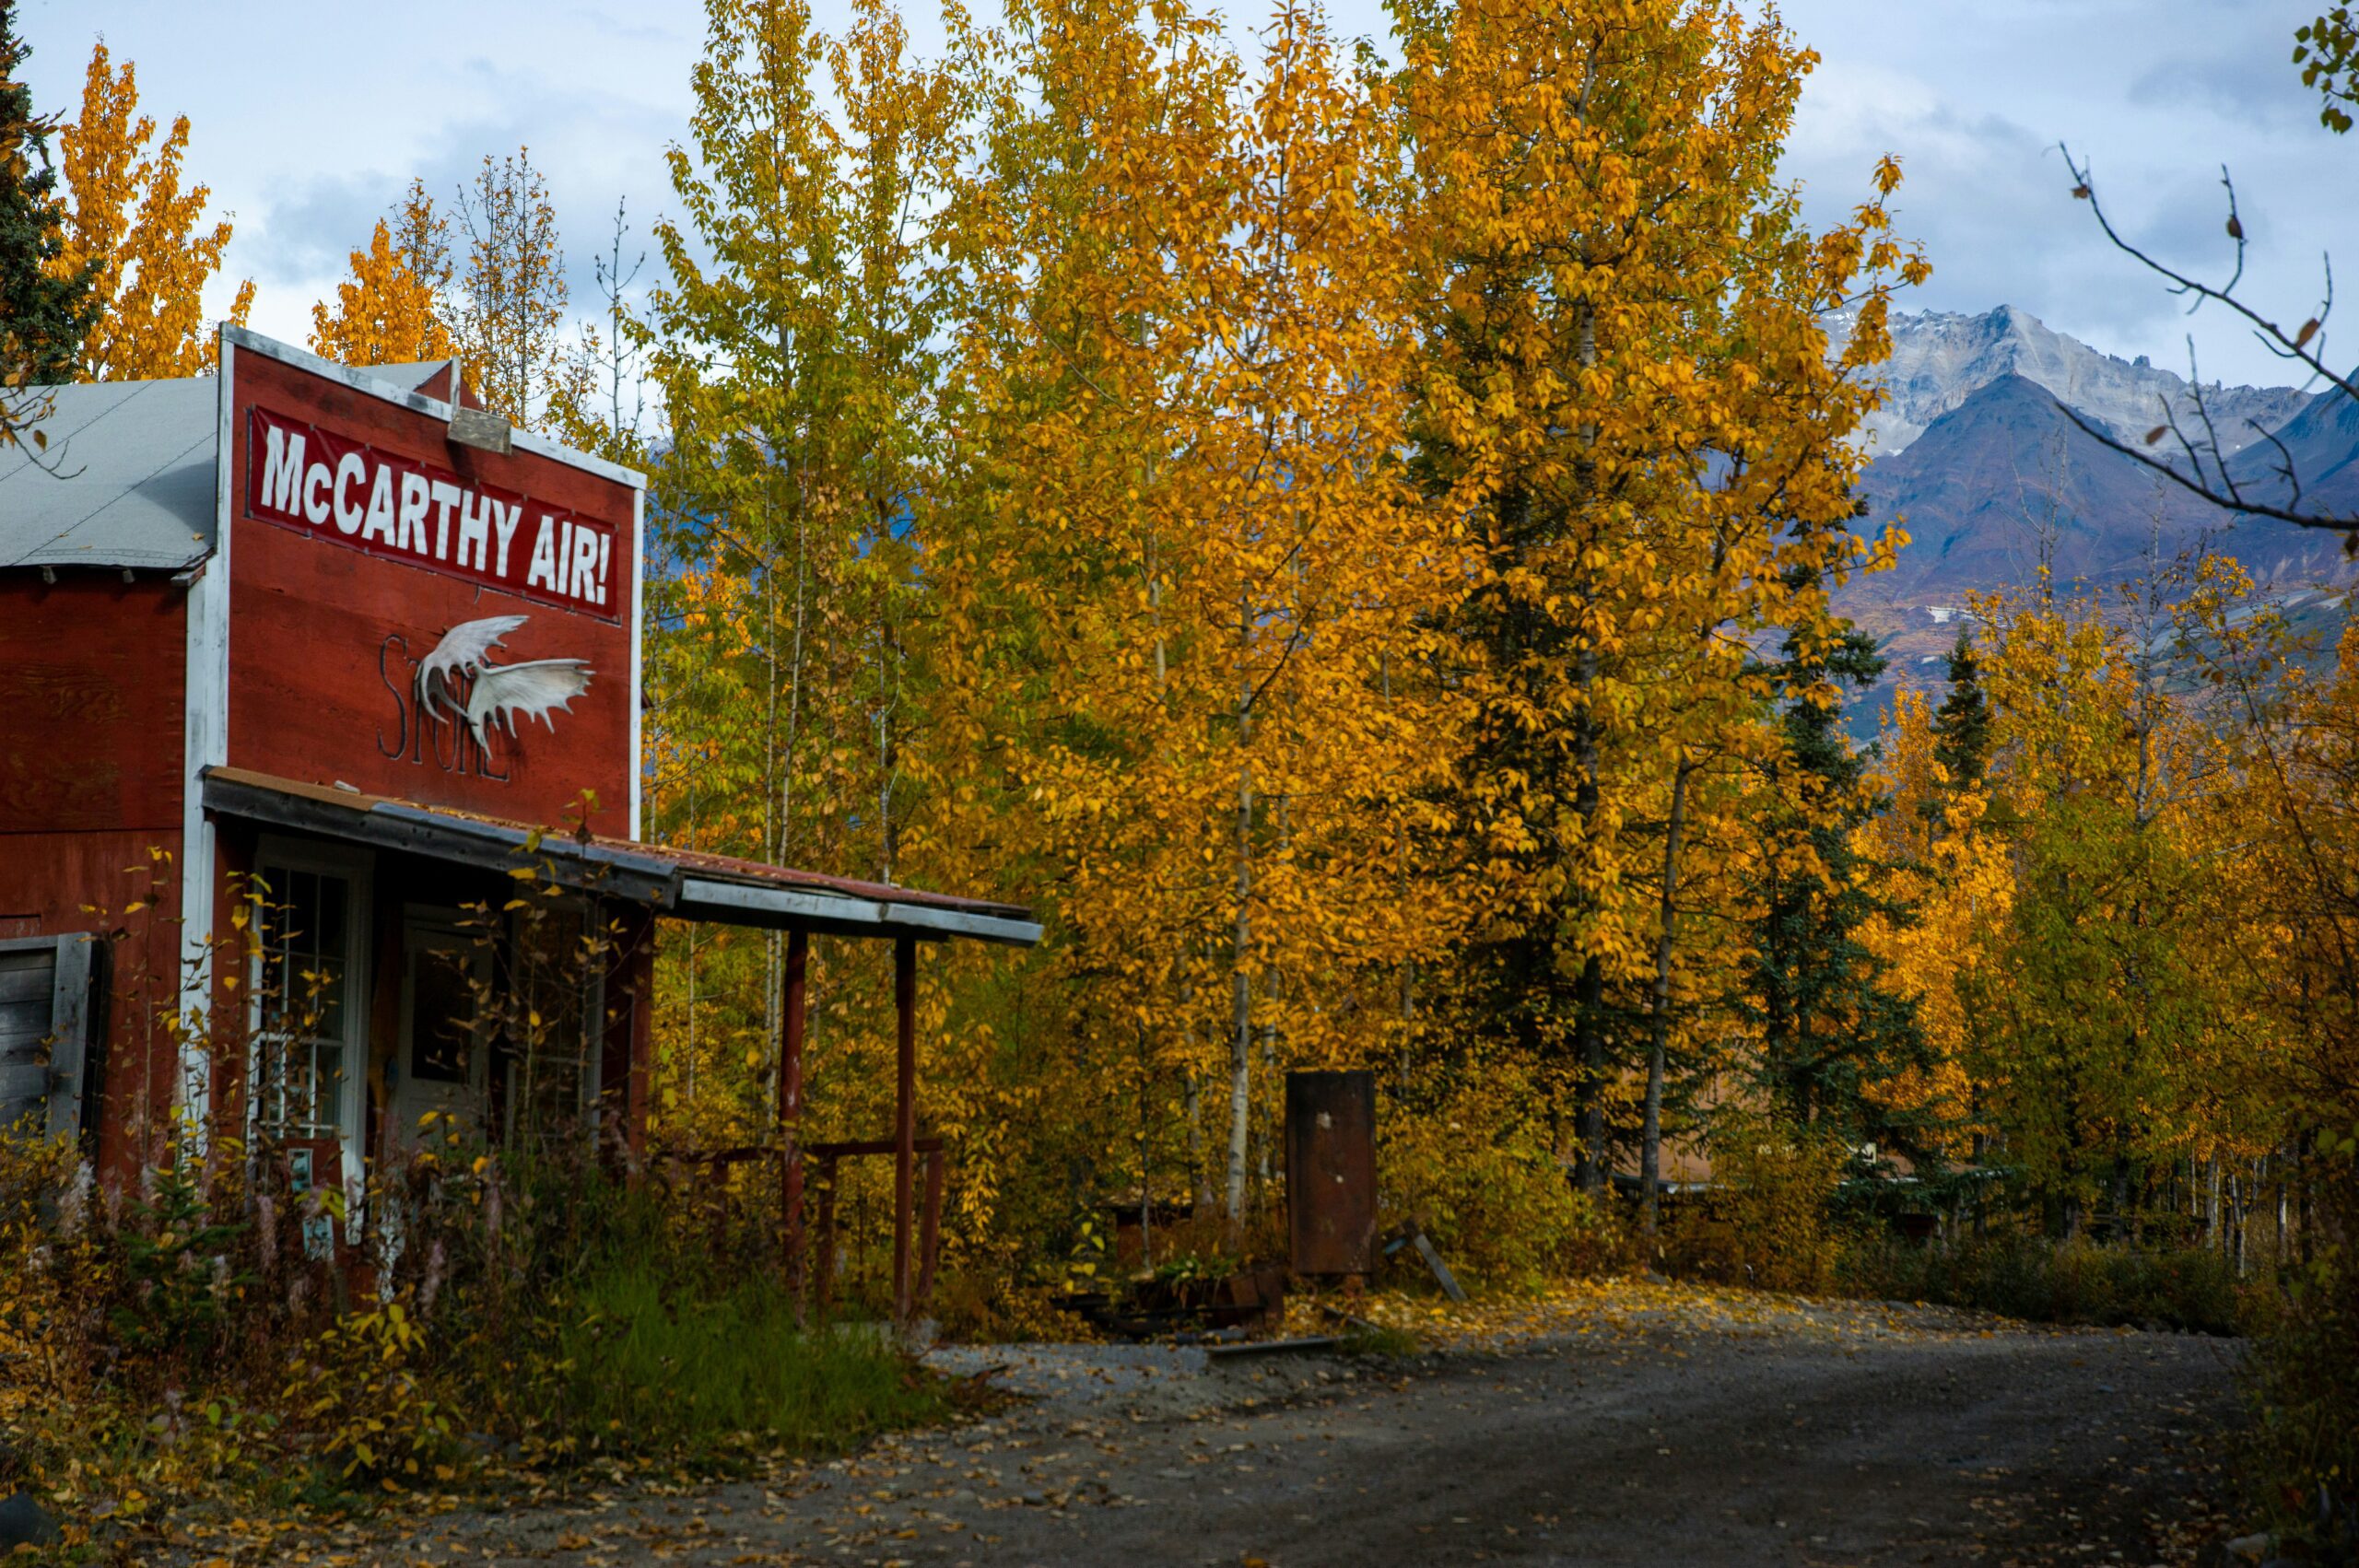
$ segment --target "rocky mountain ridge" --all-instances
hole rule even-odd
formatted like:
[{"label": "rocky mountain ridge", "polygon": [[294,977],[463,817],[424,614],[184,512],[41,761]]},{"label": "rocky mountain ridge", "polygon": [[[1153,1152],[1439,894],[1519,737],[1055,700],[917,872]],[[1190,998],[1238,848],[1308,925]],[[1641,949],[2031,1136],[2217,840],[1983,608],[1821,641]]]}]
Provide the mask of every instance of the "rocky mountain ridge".
[{"label": "rocky mountain ridge", "polygon": [[[1869,532],[1896,521],[1910,537],[1894,570],[1854,579],[1837,594],[1837,608],[1878,637],[1892,665],[1883,688],[1854,720],[1869,731],[1892,686],[1939,685],[1945,653],[1974,593],[2028,588],[2046,560],[2060,587],[2077,581],[2100,590],[2167,564],[2198,541],[2237,560],[2330,635],[2347,615],[2357,567],[2343,552],[2341,533],[2225,514],[2091,437],[2060,406],[2132,442],[2159,420],[2163,407],[2186,408],[2189,383],[2147,360],[2106,356],[2008,306],[1979,315],[1895,315],[1893,357],[1884,370],[1892,399],[1872,426],[1871,461],[1859,484]],[[2290,457],[2309,506],[2359,514],[2359,409],[2350,399],[2278,388],[2206,386],[2203,392],[2241,480],[2276,499],[2287,489],[2275,472]]]},{"label": "rocky mountain ridge", "polygon": [[[1882,370],[1888,404],[1868,421],[1873,451],[1879,461],[1903,452],[1934,423],[1983,388],[2007,376],[2018,376],[2042,388],[2122,439],[2134,439],[2159,422],[2164,409],[2189,410],[2189,381],[2142,355],[2130,360],[2106,354],[2050,328],[2020,308],[2003,305],[1978,315],[1932,311],[1892,314],[1893,355]],[[2294,388],[2213,385],[2204,388],[2225,446],[2232,453],[2297,416],[2315,396]],[[1836,325],[1837,346],[1848,336],[1848,320]]]}]

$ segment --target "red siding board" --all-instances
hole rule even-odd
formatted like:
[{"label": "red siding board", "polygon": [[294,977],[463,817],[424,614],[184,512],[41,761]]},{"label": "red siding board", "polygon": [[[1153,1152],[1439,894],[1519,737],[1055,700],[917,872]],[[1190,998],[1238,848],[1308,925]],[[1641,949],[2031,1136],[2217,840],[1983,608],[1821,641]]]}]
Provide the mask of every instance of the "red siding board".
[{"label": "red siding board", "polygon": [[[631,603],[637,561],[618,548],[614,579],[619,624],[524,600],[402,561],[373,556],[246,515],[250,411],[256,404],[387,451],[614,524],[620,542],[632,538],[634,492],[627,486],[526,451],[502,456],[449,444],[443,423],[295,368],[250,354],[236,359],[229,762],[261,772],[557,825],[586,788],[598,795],[595,829],[626,833],[631,777]],[[589,688],[548,725],[520,720],[515,738],[495,737],[489,762],[446,727],[417,734],[410,662],[425,656],[452,625],[501,614],[529,616],[495,655],[502,663],[548,658],[583,658],[593,672]]]},{"label": "red siding board", "polygon": [[11,916],[14,935],[52,935],[93,931],[109,940],[111,971],[100,1086],[100,1170],[108,1180],[127,1181],[154,1156],[163,1112],[170,1104],[177,1061],[176,1047],[159,1020],[175,1000],[179,971],[178,884],[175,875],[181,837],[176,825],[170,829],[126,829],[110,832],[19,833],[0,836],[0,915]]},{"label": "red siding board", "polygon": [[0,834],[147,827],[177,831],[181,825],[185,591],[153,575],[124,584],[118,576],[70,571],[52,585],[28,570],[0,577]]}]

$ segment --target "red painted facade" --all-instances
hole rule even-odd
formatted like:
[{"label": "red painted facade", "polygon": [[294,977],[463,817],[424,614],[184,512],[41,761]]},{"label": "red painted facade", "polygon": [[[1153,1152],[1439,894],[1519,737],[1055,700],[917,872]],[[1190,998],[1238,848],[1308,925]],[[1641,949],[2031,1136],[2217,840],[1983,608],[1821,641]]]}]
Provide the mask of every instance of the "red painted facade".
[{"label": "red painted facade", "polygon": [[[176,1106],[205,1105],[216,1127],[241,1128],[288,1100],[287,1085],[254,1080],[252,996],[264,962],[258,924],[236,919],[251,876],[270,878],[275,901],[299,877],[321,899],[308,941],[334,926],[343,1024],[311,1046],[334,1079],[276,1147],[311,1150],[314,1180],[334,1185],[405,1148],[432,1049],[424,998],[438,984],[421,952],[452,947],[467,905],[499,908],[513,886],[501,872],[195,810],[210,766],[567,830],[589,806],[589,828],[627,839],[635,828],[639,492],[619,471],[523,440],[501,454],[452,441],[447,366],[405,393],[239,333],[225,340],[226,405],[215,462],[214,547],[185,570],[65,564],[0,569],[0,938],[88,934],[104,944],[111,975],[101,1047],[85,1080],[97,1105],[94,1156],[103,1179],[123,1182],[158,1156]],[[651,913],[621,907],[582,916],[618,922],[625,939],[581,1002],[581,1114],[635,1140],[643,1132],[652,947]],[[465,716],[484,672],[555,661],[570,685],[563,696]],[[504,1109],[502,1043],[486,1038],[454,1088],[491,1136]],[[211,1057],[176,1038],[170,1023],[199,963],[211,971]],[[433,685],[422,693],[418,669],[455,627],[512,616]],[[484,570],[456,557],[456,525],[470,508],[487,529]],[[272,428],[284,463],[299,433],[307,461],[291,481],[267,473]],[[319,462],[334,497],[324,523],[300,504]],[[505,573],[490,549],[501,521],[512,529]],[[446,524],[442,548],[420,547],[420,524]]]},{"label": "red painted facade", "polygon": [[160,576],[123,582],[118,574],[71,574],[52,582],[27,571],[0,578],[0,714],[7,715],[6,745],[0,747],[0,937],[38,937],[97,930],[111,937],[106,1059],[97,1065],[102,1159],[110,1170],[135,1167],[152,1130],[152,1107],[170,1104],[177,1056],[158,1013],[170,1005],[178,969],[177,882],[182,827],[182,712],[186,594]]},{"label": "red painted facade", "polygon": [[891,941],[898,1021],[893,1138],[820,1147],[894,1157],[896,1308],[905,1319],[924,1293],[940,1193],[936,1140],[921,1242],[915,1223],[917,949],[958,936],[1030,945],[1041,933],[1025,909],[638,844],[640,476],[453,411],[479,406],[451,368],[402,367],[399,385],[225,327],[218,380],[64,388],[83,479],[1,467],[0,565],[0,938],[86,937],[112,965],[100,1044],[73,1096],[83,944],[55,947],[56,994],[9,1036],[11,1106],[31,1083],[48,1137],[88,1139],[103,1182],[121,1188],[147,1164],[225,1139],[295,1192],[338,1187],[358,1202],[305,1218],[304,1246],[354,1264],[402,1236],[395,1176],[449,1132],[489,1145],[582,1138],[643,1149],[651,1085],[653,935],[658,916],[787,930],[777,1143],[708,1154],[712,1164],[777,1158],[786,1246],[800,1269],[804,967],[814,934]]},{"label": "red painted facade", "polygon": [[[569,820],[583,790],[596,793],[593,829],[627,835],[633,760],[631,739],[634,491],[616,481],[524,451],[501,456],[448,443],[445,422],[295,367],[248,354],[234,359],[228,763],[265,773],[553,825]],[[326,433],[346,451],[360,447],[513,501],[524,513],[520,533],[546,516],[583,519],[623,544],[608,550],[607,610],[570,609],[384,551],[373,553],[336,535],[266,520],[252,493],[260,477],[257,411]],[[504,614],[526,617],[499,645],[499,660],[582,659],[591,670],[589,688],[546,723],[526,718],[479,746],[461,725],[420,714],[415,670],[452,626]]]}]

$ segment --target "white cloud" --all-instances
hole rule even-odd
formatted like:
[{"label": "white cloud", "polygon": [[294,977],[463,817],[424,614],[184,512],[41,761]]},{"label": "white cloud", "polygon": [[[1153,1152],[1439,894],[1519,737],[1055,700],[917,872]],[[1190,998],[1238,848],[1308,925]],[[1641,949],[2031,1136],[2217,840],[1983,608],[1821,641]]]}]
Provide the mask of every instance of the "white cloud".
[{"label": "white cloud", "polygon": [[[2298,322],[2315,298],[2321,251],[2359,259],[2359,208],[2341,199],[2359,163],[2359,142],[2323,132],[2287,58],[2302,6],[2264,0],[1786,0],[1786,21],[1825,62],[1807,89],[1786,164],[1817,221],[1837,221],[1861,195],[1873,160],[1887,149],[1903,157],[1902,228],[1928,241],[1937,271],[1919,305],[1977,311],[2012,302],[2108,351],[2178,363],[2191,325],[2209,373],[2238,380],[2281,380],[2276,366],[2224,319],[2182,320],[2169,297],[2102,244],[2053,147],[2060,139],[2095,162],[2105,196],[2129,230],[2187,263],[2217,262],[2219,164],[2236,171],[2254,246],[2248,283],[2253,299]],[[693,0],[553,6],[526,0],[408,0],[397,9],[259,0],[227,6],[180,0],[109,0],[102,29],[88,0],[19,0],[19,28],[38,50],[29,76],[43,108],[72,108],[91,42],[102,29],[118,57],[138,63],[144,104],[161,117],[186,111],[196,126],[189,167],[239,222],[231,266],[263,282],[256,325],[300,342],[311,300],[331,287],[373,216],[417,173],[441,195],[483,156],[529,142],[548,177],[569,248],[581,257],[576,302],[588,303],[589,267],[618,194],[640,226],[671,205],[663,146],[685,135],[703,8]],[[1333,18],[1344,37],[1383,32],[1377,0],[1344,0]],[[1231,31],[1248,47],[1266,7],[1235,3]],[[910,17],[918,48],[938,47],[941,30],[929,15]],[[822,25],[841,25],[846,0],[821,0]]]}]

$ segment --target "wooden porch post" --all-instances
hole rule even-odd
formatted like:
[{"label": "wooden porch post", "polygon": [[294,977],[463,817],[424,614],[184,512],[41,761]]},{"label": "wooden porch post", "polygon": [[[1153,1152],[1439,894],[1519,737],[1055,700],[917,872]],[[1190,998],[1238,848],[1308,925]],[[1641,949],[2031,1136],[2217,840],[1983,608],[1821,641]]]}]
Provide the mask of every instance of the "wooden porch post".
[{"label": "wooden porch post", "polygon": [[894,1277],[897,1324],[907,1326],[911,1311],[910,1256],[915,1127],[914,1102],[915,1059],[916,947],[913,937],[898,937],[895,949],[895,999],[897,1013],[897,1100],[896,1106]]},{"label": "wooden porch post", "polygon": [[803,1093],[803,1059],[806,1018],[806,988],[809,934],[797,929],[789,933],[785,955],[781,1021],[782,1033],[778,1111],[780,1136],[784,1140],[781,1181],[781,1217],[790,1291],[800,1303],[804,1286],[805,1239],[803,1214],[804,1174],[800,1126]]}]

